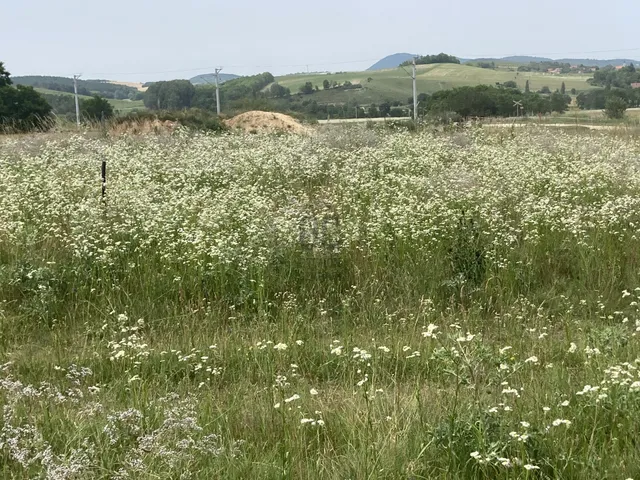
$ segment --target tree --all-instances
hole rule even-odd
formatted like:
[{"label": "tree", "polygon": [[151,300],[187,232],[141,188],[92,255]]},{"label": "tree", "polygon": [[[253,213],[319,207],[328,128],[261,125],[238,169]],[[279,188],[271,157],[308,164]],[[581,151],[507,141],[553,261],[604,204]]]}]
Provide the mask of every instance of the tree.
[{"label": "tree", "polygon": [[555,92],[550,96],[551,108],[552,111],[560,113],[564,113],[568,109],[568,105],[571,101],[570,97],[566,96],[559,92]]},{"label": "tree", "polygon": [[105,99],[95,94],[91,99],[82,100],[80,107],[82,117],[94,121],[99,121],[106,120],[114,116],[114,111],[112,105]]},{"label": "tree", "polygon": [[191,108],[195,108],[212,111],[216,111],[216,92],[215,85],[210,85],[198,85],[195,90],[195,93],[192,99],[191,104]]},{"label": "tree", "polygon": [[388,102],[384,102],[379,105],[379,110],[380,116],[384,117],[388,116],[391,110],[391,106]]},{"label": "tree", "polygon": [[517,83],[514,81],[507,81],[502,84],[502,85],[504,88],[517,89],[518,87]]},{"label": "tree", "polygon": [[551,91],[549,87],[548,86],[544,86],[540,89],[539,93],[544,94],[551,94]]},{"label": "tree", "polygon": [[156,82],[151,85],[145,93],[144,102],[145,106],[152,110],[178,110],[191,107],[192,100],[195,95],[196,91],[195,87],[187,80],[175,80],[171,81]]},{"label": "tree", "polygon": [[527,80],[525,86],[525,93],[530,93],[530,85],[529,80]]},{"label": "tree", "polygon": [[324,79],[323,84],[323,89],[326,90],[330,89],[330,83],[328,79]]},{"label": "tree", "polygon": [[560,92],[563,95],[565,95],[566,91],[566,86],[564,80],[561,85]]},{"label": "tree", "polygon": [[10,73],[5,69],[3,62],[0,62],[0,88],[12,85],[12,81],[10,77]]},{"label": "tree", "polygon": [[575,88],[572,88],[571,90],[571,94],[574,95],[576,95],[577,91]]},{"label": "tree", "polygon": [[270,88],[269,93],[271,97],[278,98],[286,97],[290,95],[290,89],[286,87],[284,87],[276,83],[273,83]]},{"label": "tree", "polygon": [[377,118],[379,115],[380,114],[378,109],[376,105],[374,104],[373,104],[368,107],[368,116],[371,118]]},{"label": "tree", "polygon": [[607,118],[614,119],[620,119],[624,118],[625,112],[627,108],[627,102],[619,96],[615,95],[611,95],[607,100],[605,106],[605,114]]},{"label": "tree", "polygon": [[311,94],[314,92],[314,88],[312,82],[307,82],[302,86],[300,88],[300,92],[304,94]]},{"label": "tree", "polygon": [[4,124],[10,128],[15,130],[24,132],[34,130],[46,130],[52,125],[51,116],[52,108],[40,94],[31,87],[20,85],[16,87],[10,86],[7,81],[8,77],[8,71],[7,75],[2,74],[3,81],[5,86],[0,87],[0,125]]}]

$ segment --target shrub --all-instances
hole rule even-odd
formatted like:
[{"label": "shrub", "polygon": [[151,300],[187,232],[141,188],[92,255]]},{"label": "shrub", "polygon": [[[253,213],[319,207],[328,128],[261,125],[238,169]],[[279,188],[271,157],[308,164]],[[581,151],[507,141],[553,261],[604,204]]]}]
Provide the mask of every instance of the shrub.
[{"label": "shrub", "polygon": [[114,116],[114,110],[111,104],[105,99],[97,95],[95,95],[90,99],[83,100],[80,105],[82,117],[92,121],[102,121],[110,119]]},{"label": "shrub", "polygon": [[606,101],[605,108],[605,114],[607,118],[614,119],[620,119],[624,118],[625,112],[627,108],[627,104],[625,100],[617,96],[612,96]]},{"label": "shrub", "polygon": [[164,111],[152,112],[148,111],[142,112],[134,112],[124,116],[116,118],[113,123],[116,125],[138,122],[153,121],[158,120],[175,122],[182,126],[196,130],[220,132],[228,130],[218,116],[207,111],[198,109],[191,109],[184,111]]}]

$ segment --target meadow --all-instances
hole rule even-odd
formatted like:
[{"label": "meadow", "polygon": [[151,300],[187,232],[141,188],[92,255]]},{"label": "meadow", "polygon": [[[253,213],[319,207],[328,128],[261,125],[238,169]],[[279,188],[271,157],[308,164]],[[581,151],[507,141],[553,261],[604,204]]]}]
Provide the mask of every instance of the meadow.
[{"label": "meadow", "polygon": [[[135,110],[145,110],[144,102],[141,100],[115,99],[106,99],[113,107],[116,111],[122,114],[125,114]],[[71,93],[41,88],[35,88],[35,90],[43,94],[52,95],[75,96]],[[81,100],[85,100],[91,98],[91,97],[84,95],[80,95],[77,97]]]},{"label": "meadow", "polygon": [[[640,238],[640,138],[603,132],[566,132],[530,126],[516,130],[473,127],[415,132],[342,126],[306,136],[218,135],[178,131],[169,136],[96,138],[86,135],[7,137],[0,142],[0,471],[5,479],[307,479],[640,479],[640,342]],[[102,197],[101,161],[107,161],[106,195]]]},{"label": "meadow", "polygon": [[[319,86],[320,91],[313,94],[312,98],[320,103],[343,103],[356,101],[362,104],[379,103],[396,100],[404,103],[411,95],[411,68],[407,66],[406,71],[400,68],[376,71],[348,72],[330,74],[316,73],[289,75],[277,77],[276,81],[281,85],[290,88],[292,93],[297,93],[306,81]],[[522,91],[528,79],[531,91],[539,90],[546,85],[553,91],[560,89],[563,81],[568,92],[574,87],[579,91],[593,88],[585,81],[591,76],[578,74],[564,75],[556,75],[534,72],[517,72],[515,66],[510,69],[503,67],[493,70],[466,65],[448,64],[434,64],[417,66],[417,92],[431,94],[437,91],[463,86],[488,85],[510,81],[515,81]],[[363,85],[363,89],[345,90],[322,90],[324,79],[341,83],[347,81]]]}]

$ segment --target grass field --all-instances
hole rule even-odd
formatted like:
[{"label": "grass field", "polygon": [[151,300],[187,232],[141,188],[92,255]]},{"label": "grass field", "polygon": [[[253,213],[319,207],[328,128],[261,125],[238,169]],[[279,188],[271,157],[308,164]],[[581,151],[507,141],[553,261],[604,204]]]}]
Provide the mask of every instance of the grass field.
[{"label": "grass field", "polygon": [[[145,110],[146,108],[142,100],[137,100],[135,101],[129,100],[107,99],[116,111],[122,113],[127,113],[133,110]],[[74,94],[66,92],[51,90],[40,88],[35,88],[35,90],[43,94],[52,95],[58,95],[73,96]],[[80,99],[87,99],[92,97],[82,95],[78,95]]]},{"label": "grass field", "polygon": [[[300,87],[308,80],[322,90],[309,96],[321,103],[344,103],[352,99],[362,104],[379,103],[385,101],[398,100],[404,102],[411,96],[412,88],[411,77],[402,69],[394,69],[371,72],[350,72],[338,74],[302,74],[285,76],[275,79],[278,83],[291,89],[292,93],[298,92]],[[485,84],[492,85],[512,80],[523,90],[528,79],[531,90],[536,91],[547,85],[552,90],[559,89],[564,81],[567,89],[585,90],[592,87],[585,81],[590,77],[586,75],[554,75],[531,72],[509,71],[506,67],[494,70],[464,65],[448,64],[437,64],[433,65],[419,65],[417,71],[417,87],[419,93],[432,93],[439,90],[462,86]],[[361,84],[364,88],[355,90],[323,91],[322,84],[325,79],[342,83],[348,81]]]},{"label": "grass field", "polygon": [[539,117],[535,116],[528,116],[517,118],[513,117],[509,118],[487,118],[483,120],[486,123],[522,122],[540,124],[580,124],[597,126],[604,125],[626,127],[636,127],[640,126],[640,108],[631,108],[626,111],[623,119],[613,119],[607,118],[603,110],[581,110],[576,107],[571,107],[567,112],[560,114],[555,112],[550,114]]},{"label": "grass field", "polygon": [[[640,137],[529,128],[494,131],[478,127],[414,133],[343,126],[318,130],[314,136],[202,135],[180,131],[172,136],[111,139],[69,135],[49,143],[36,136],[0,138],[0,469],[3,478],[90,479],[318,479],[640,479],[640,451],[636,446],[640,422],[640,177]],[[107,160],[106,198],[101,197],[100,164]]]}]

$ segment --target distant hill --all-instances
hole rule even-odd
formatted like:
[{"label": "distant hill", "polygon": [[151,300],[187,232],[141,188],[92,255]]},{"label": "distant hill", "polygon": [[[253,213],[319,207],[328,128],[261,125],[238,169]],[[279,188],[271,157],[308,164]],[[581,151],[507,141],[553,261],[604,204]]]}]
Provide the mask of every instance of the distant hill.
[{"label": "distant hill", "polygon": [[[292,94],[297,94],[308,81],[319,90],[303,96],[310,101],[316,101],[320,104],[357,104],[361,106],[375,104],[399,102],[404,105],[411,102],[412,88],[411,79],[402,68],[395,68],[375,71],[350,72],[288,75],[277,77],[275,82],[284,87],[289,88]],[[528,80],[531,91],[537,91],[546,86],[553,91],[561,88],[563,82],[568,90],[575,88],[578,92],[592,88],[587,80],[591,75],[583,74],[551,75],[539,72],[517,72],[515,67],[488,69],[468,65],[448,64],[431,64],[417,66],[417,92],[431,94],[441,90],[464,86],[487,85],[515,81],[522,90]],[[331,84],[342,85],[346,82],[361,88],[335,88],[323,89],[325,79]]]},{"label": "distant hill", "polygon": [[573,65],[577,65],[582,64],[586,66],[597,66],[601,68],[609,65],[616,66],[632,63],[636,64],[636,65],[640,63],[638,60],[626,59],[609,59],[605,60],[589,59],[559,59],[558,62],[565,63],[569,63]]},{"label": "distant hill", "polygon": [[[208,73],[196,76],[190,79],[190,82],[195,85],[211,84],[215,84],[215,73]],[[219,73],[219,79],[221,84],[227,81],[241,77],[239,75],[224,73]]]},{"label": "distant hill", "polygon": [[369,71],[373,71],[387,69],[397,68],[400,64],[404,62],[412,59],[415,55],[406,53],[397,53],[385,57],[377,62],[366,70]]},{"label": "distant hill", "polygon": [[481,61],[507,62],[516,63],[527,64],[531,62],[551,62],[568,63],[574,65],[596,66],[601,68],[610,65],[615,66],[632,63],[636,64],[640,63],[638,60],[626,59],[606,59],[602,60],[596,59],[585,59],[573,58],[553,59],[544,57],[524,56],[507,56],[509,57],[495,58],[461,59],[463,63]]},{"label": "distant hill", "polygon": [[516,63],[544,62],[551,62],[555,60],[548,58],[544,57],[526,56],[510,56],[504,57],[499,59],[499,60]]}]

